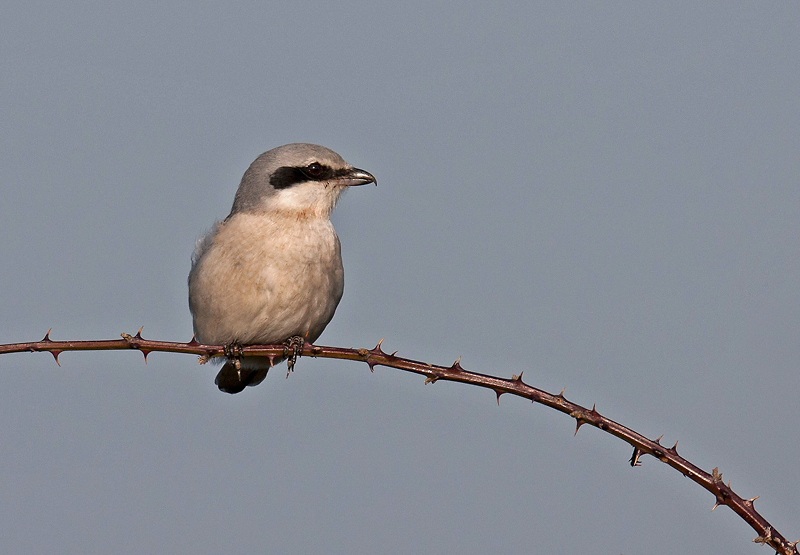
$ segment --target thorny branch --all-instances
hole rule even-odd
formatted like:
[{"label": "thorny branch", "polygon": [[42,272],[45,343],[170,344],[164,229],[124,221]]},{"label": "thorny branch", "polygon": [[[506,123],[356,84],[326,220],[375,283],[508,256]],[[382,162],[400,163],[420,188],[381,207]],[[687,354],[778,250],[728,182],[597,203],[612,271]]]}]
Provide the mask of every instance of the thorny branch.
[{"label": "thorny branch", "polygon": [[[721,505],[727,506],[748,523],[759,535],[753,542],[772,547],[777,553],[785,555],[799,555],[797,541],[790,542],[774,529],[755,509],[753,503],[757,497],[743,499],[722,481],[722,473],[716,468],[709,474],[679,455],[677,451],[677,443],[668,449],[660,444],[661,437],[652,440],[600,414],[595,407],[588,409],[566,399],[563,390],[556,396],[522,382],[522,372],[507,379],[468,371],[461,367],[459,358],[449,368],[412,360],[385,353],[379,344],[371,350],[320,346],[305,343],[300,354],[304,356],[351,360],[367,363],[371,371],[377,366],[384,366],[424,375],[426,384],[442,380],[460,382],[490,389],[496,393],[498,404],[501,395],[508,393],[542,404],[569,415],[576,420],[576,434],[582,425],[589,424],[618,437],[634,447],[630,465],[638,467],[641,456],[650,455],[675,469],[713,494],[716,501],[712,510]],[[50,352],[58,363],[58,355],[65,351],[120,350],[134,349],[142,352],[146,360],[148,354],[154,351],[183,353],[200,355],[201,364],[214,357],[224,356],[225,346],[201,345],[194,338],[188,343],[145,340],[141,337],[141,328],[134,337],[125,333],[120,340],[76,341],[54,341],[49,338],[49,330],[42,341],[0,345],[0,354],[19,352]],[[271,359],[283,356],[285,345],[258,345],[241,348],[242,356],[265,356]]]}]

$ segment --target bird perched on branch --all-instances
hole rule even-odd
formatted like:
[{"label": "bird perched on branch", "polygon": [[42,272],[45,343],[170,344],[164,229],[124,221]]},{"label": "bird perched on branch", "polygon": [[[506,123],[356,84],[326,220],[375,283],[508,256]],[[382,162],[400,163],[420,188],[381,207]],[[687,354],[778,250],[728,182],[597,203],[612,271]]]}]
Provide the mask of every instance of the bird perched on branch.
[{"label": "bird perched on branch", "polygon": [[[262,381],[272,365],[288,357],[290,368],[303,341],[314,342],[329,323],[343,294],[343,269],[339,241],[329,217],[340,196],[348,187],[378,182],[372,174],[349,165],[336,153],[322,146],[304,143],[294,143],[275,148],[260,155],[246,171],[237,190],[230,214],[197,243],[188,280],[190,309],[197,340],[205,344],[226,345],[227,360],[214,381],[221,391],[237,393]],[[295,351],[271,362],[267,357],[236,357],[237,347],[252,344],[277,344],[284,343]]]}]

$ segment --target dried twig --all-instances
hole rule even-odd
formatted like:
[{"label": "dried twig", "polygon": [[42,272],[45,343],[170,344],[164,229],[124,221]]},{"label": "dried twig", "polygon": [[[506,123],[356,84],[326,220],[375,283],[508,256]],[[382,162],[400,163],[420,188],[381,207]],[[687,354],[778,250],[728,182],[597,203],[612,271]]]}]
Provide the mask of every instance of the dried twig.
[{"label": "dried twig", "polygon": [[[639,467],[641,455],[650,455],[675,469],[713,494],[716,501],[712,510],[721,505],[727,506],[748,523],[759,535],[753,542],[772,547],[778,553],[785,555],[800,555],[796,542],[790,542],[780,534],[755,510],[753,503],[757,497],[745,499],[736,494],[722,479],[722,474],[715,467],[710,475],[677,453],[677,443],[668,449],[660,444],[661,437],[652,440],[600,414],[594,405],[591,410],[565,399],[563,390],[556,396],[522,382],[522,373],[506,379],[468,371],[461,367],[459,358],[449,367],[433,365],[400,357],[382,352],[380,341],[372,350],[317,346],[305,343],[300,356],[321,357],[366,362],[372,371],[375,366],[384,366],[424,375],[426,384],[440,380],[460,382],[491,389],[496,393],[498,404],[501,395],[508,393],[542,404],[569,415],[576,420],[576,435],[581,425],[590,424],[619,438],[634,447],[630,465]],[[202,364],[215,356],[224,356],[224,346],[202,345],[195,341],[184,343],[144,340],[140,329],[135,336],[125,334],[118,340],[78,341],[54,341],[49,338],[49,330],[42,341],[35,342],[0,345],[0,353],[48,351],[53,355],[57,363],[59,354],[65,351],[114,350],[136,349],[146,355],[154,351],[197,354]],[[257,355],[272,358],[283,356],[285,345],[246,346],[240,350],[243,356]]]}]

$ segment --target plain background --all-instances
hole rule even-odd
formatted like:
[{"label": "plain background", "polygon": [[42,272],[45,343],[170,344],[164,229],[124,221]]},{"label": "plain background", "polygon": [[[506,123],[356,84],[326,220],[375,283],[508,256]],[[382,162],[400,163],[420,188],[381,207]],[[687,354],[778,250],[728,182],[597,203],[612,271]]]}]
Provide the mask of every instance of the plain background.
[{"label": "plain background", "polygon": [[[53,339],[113,339],[144,326],[144,337],[187,342],[192,334],[185,281],[195,240],[229,209],[241,175],[258,153],[287,142],[322,143],[378,177],[380,185],[348,191],[333,216],[344,249],[345,297],[319,344],[370,348],[382,337],[388,352],[446,365],[460,356],[466,369],[509,377],[524,370],[525,381],[585,405],[671,446],[708,472],[717,465],[741,496],[761,496],[756,506],[788,539],[799,539],[800,376],[800,2],[786,2],[308,2],[71,2],[7,1],[0,24],[0,238],[0,343],[39,340],[51,326]],[[217,392],[213,368],[183,354],[106,353],[64,353],[59,369],[47,353],[0,356],[0,549],[4,553],[651,553],[768,553],[750,541],[756,534],[726,507],[712,512],[713,496],[651,457],[632,470],[629,445],[588,426],[573,438],[574,420],[552,410],[482,389],[444,382],[424,386],[420,376],[353,363],[303,359],[288,381],[281,366],[261,385],[234,397]]]}]

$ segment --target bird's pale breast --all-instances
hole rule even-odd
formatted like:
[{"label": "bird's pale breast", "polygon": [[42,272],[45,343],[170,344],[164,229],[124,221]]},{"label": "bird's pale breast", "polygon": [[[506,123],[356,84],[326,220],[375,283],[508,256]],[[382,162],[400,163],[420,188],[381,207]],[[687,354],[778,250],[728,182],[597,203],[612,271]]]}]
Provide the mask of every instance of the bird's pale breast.
[{"label": "bird's pale breast", "polygon": [[233,342],[244,344],[279,343],[295,335],[303,336],[310,342],[316,340],[332,317],[343,292],[343,272],[338,238],[328,217],[298,220],[297,216],[268,216],[255,214],[236,214],[217,228],[207,248],[196,262],[190,275],[190,307],[193,314],[195,332],[199,341],[210,344],[227,344]]}]

